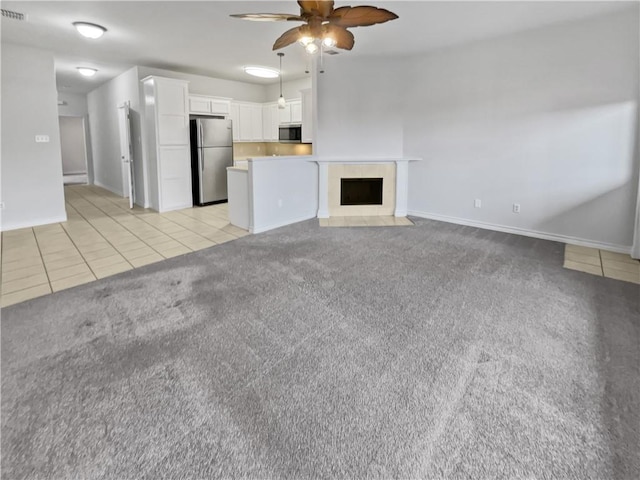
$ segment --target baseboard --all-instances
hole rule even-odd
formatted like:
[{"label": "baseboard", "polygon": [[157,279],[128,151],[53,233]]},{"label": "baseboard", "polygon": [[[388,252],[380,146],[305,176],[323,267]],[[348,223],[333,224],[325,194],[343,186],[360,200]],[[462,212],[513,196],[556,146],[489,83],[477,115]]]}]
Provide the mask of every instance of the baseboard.
[{"label": "baseboard", "polygon": [[93,184],[97,186],[105,189],[113,193],[122,197],[124,197],[123,192],[119,191],[96,180],[94,180]]},{"label": "baseboard", "polygon": [[311,219],[316,218],[316,212],[310,212],[309,214],[293,219],[288,220],[286,221],[268,225],[256,226],[250,226],[249,231],[253,234],[261,233],[267,231],[303,221]]},{"label": "baseboard", "polygon": [[526,229],[476,221],[455,217],[424,212],[410,209],[408,215],[429,219],[484,229],[519,235],[570,244],[622,253],[627,254],[631,254],[631,246],[625,246],[621,245],[595,241],[569,236],[549,233]]},{"label": "baseboard", "polygon": [[34,222],[25,222],[11,223],[7,225],[6,223],[2,222],[0,230],[4,232],[14,230],[25,228],[29,228],[58,223],[62,223],[67,221],[67,215],[58,216],[47,219],[41,219]]}]

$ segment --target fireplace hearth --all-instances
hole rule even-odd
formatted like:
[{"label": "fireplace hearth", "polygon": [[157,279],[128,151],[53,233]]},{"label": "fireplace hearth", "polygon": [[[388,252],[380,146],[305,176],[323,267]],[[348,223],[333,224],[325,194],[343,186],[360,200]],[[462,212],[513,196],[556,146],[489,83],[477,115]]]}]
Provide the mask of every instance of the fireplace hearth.
[{"label": "fireplace hearth", "polygon": [[340,201],[340,205],[344,206],[349,205],[383,205],[383,178],[341,178]]}]

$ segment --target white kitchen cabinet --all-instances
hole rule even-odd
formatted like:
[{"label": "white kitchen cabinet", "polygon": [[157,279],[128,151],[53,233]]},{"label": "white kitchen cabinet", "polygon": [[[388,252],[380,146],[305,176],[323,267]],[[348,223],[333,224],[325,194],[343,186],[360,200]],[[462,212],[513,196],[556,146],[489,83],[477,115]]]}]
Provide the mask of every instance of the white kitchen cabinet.
[{"label": "white kitchen cabinet", "polygon": [[[263,142],[263,117],[262,104],[247,102],[232,102],[232,117],[234,133],[234,141],[245,142]],[[233,117],[237,115],[235,119]]]},{"label": "white kitchen cabinet", "polygon": [[294,124],[298,124],[302,123],[302,105],[300,100],[296,101],[291,102],[291,123]]},{"label": "white kitchen cabinet", "polygon": [[302,100],[302,143],[313,143],[313,104],[312,89],[305,89],[301,90]]},{"label": "white kitchen cabinet", "polygon": [[225,117],[230,115],[231,102],[228,98],[204,96],[202,95],[189,95],[189,113],[193,114],[208,115],[225,116]]},{"label": "white kitchen cabinet", "polygon": [[296,99],[294,100],[287,100],[286,104],[284,109],[279,109],[279,124],[300,124],[302,121],[302,113],[301,100]]},{"label": "white kitchen cabinet", "polygon": [[256,141],[261,142],[264,140],[263,135],[263,121],[262,114],[263,116],[262,104],[255,104],[251,106],[251,137],[252,141]]},{"label": "white kitchen cabinet", "polygon": [[289,102],[287,102],[284,108],[280,109],[278,109],[279,123],[280,124],[287,124],[291,123],[291,106]]},{"label": "white kitchen cabinet", "polygon": [[234,142],[240,141],[240,115],[239,111],[240,107],[238,103],[232,102],[230,106],[230,118],[232,121],[232,137]]},{"label": "white kitchen cabinet", "polygon": [[265,142],[277,142],[279,137],[278,133],[279,121],[279,111],[277,103],[271,103],[267,104],[263,104],[263,138]]},{"label": "white kitchen cabinet", "polygon": [[188,82],[186,81],[154,76],[149,76],[142,80],[145,100],[145,125],[149,164],[149,200],[152,208],[161,212],[192,207],[191,175],[191,166],[189,132]]}]

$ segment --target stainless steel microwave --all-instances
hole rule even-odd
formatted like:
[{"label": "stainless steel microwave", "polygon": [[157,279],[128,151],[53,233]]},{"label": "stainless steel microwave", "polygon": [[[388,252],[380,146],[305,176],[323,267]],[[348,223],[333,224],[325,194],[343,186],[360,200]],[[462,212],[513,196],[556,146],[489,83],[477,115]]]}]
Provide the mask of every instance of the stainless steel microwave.
[{"label": "stainless steel microwave", "polygon": [[301,125],[297,124],[297,125],[291,124],[293,125],[279,125],[279,142],[284,143],[302,143],[301,132]]}]

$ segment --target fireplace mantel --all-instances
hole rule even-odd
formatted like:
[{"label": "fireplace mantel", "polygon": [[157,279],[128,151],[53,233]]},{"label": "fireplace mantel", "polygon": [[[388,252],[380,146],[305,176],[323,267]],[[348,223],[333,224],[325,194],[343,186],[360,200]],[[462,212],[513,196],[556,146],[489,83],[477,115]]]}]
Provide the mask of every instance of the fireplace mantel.
[{"label": "fireplace mantel", "polygon": [[408,180],[408,163],[411,161],[418,161],[422,159],[405,157],[401,158],[383,157],[374,158],[368,157],[317,157],[308,159],[317,163],[319,167],[318,209],[317,218],[329,218],[329,165],[380,164],[395,164],[395,204],[394,215],[397,217],[403,217],[407,215]]}]

